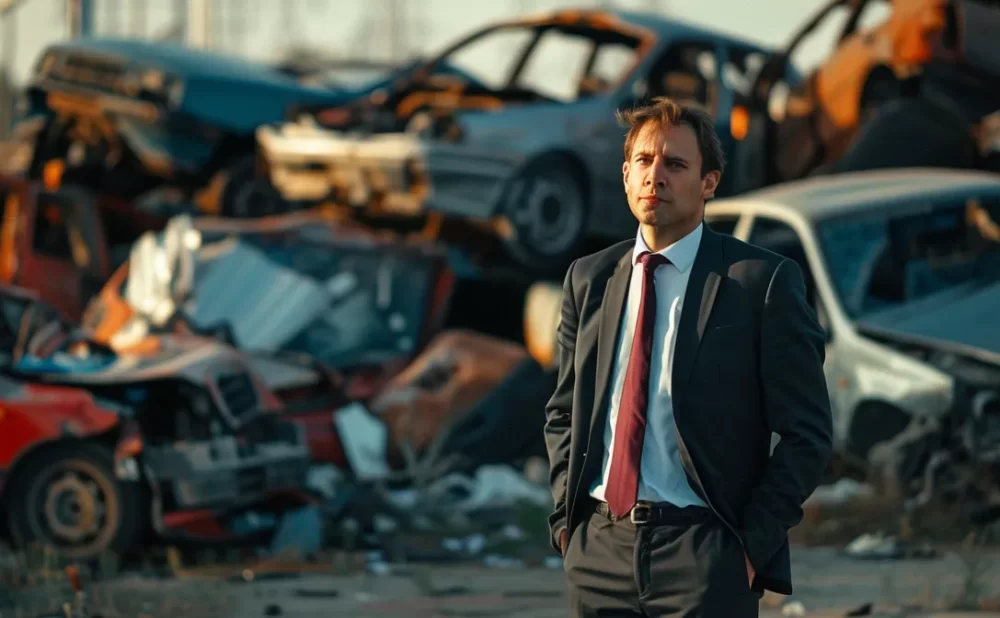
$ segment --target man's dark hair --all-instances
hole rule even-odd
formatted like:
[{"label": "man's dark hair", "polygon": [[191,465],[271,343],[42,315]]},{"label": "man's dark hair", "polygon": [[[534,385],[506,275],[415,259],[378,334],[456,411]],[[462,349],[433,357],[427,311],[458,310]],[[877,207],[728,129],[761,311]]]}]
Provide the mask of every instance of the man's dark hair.
[{"label": "man's dark hair", "polygon": [[702,108],[697,106],[680,104],[667,97],[659,97],[653,99],[649,104],[628,110],[619,110],[616,114],[618,121],[629,128],[624,145],[625,161],[629,160],[636,138],[645,126],[652,123],[661,128],[670,125],[676,126],[687,125],[691,127],[696,135],[702,160],[701,174],[703,178],[708,172],[718,170],[721,174],[725,166],[725,157],[720,140],[714,129],[714,120],[710,114]]}]

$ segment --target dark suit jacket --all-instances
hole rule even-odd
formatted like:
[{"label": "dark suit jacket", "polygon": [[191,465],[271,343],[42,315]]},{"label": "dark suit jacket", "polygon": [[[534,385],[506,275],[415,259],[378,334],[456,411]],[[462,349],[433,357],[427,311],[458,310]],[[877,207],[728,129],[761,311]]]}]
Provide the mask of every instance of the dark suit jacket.
[{"label": "dark suit jacket", "polygon": [[[682,459],[690,482],[722,520],[738,536],[757,574],[755,587],[790,595],[792,591],[788,530],[802,520],[802,505],[818,484],[832,453],[832,417],[824,372],[825,336],[806,297],[803,275],[796,262],[706,228],[689,278],[674,350],[673,406]],[[557,342],[559,363],[557,386],[546,408],[545,437],[551,465],[550,481],[556,507],[549,521],[553,547],[558,551],[559,532],[566,527],[570,536],[582,517],[579,507],[600,470],[609,393],[610,374],[629,282],[634,239],[574,261],[566,272]],[[771,455],[771,432],[782,437]]]}]

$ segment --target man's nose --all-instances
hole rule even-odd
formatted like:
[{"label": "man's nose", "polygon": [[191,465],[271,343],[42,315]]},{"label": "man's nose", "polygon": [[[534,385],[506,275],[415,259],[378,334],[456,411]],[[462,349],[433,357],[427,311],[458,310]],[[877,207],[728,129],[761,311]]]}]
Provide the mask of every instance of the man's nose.
[{"label": "man's nose", "polygon": [[666,174],[658,168],[653,168],[650,172],[646,179],[646,184],[658,188],[662,188],[666,187]]}]

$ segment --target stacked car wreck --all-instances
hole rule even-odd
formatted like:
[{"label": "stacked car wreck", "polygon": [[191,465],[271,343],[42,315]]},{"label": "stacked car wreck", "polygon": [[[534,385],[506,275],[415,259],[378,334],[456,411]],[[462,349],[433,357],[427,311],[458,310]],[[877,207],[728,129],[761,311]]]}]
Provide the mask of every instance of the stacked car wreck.
[{"label": "stacked car wreck", "polygon": [[[44,51],[21,101],[13,146],[0,166],[0,323],[4,361],[0,373],[0,533],[19,546],[43,541],[73,559],[139,549],[151,538],[225,541],[274,531],[258,522],[309,504],[336,502],[316,481],[319,470],[334,470],[351,484],[428,489],[430,482],[543,456],[544,407],[555,384],[554,350],[565,267],[574,257],[636,233],[620,187],[624,132],[614,112],[661,95],[703,106],[713,114],[730,165],[705,217],[711,227],[797,260],[806,276],[812,305],[829,336],[827,366],[839,453],[911,508],[949,496],[983,509],[1000,500],[1000,342],[992,340],[1000,237],[1000,179],[997,175],[997,5],[972,0],[901,3],[836,0],[779,51],[665,17],[624,11],[566,10],[488,24],[429,56],[346,87],[293,70],[148,42],[101,40],[67,41]],[[845,17],[835,51],[815,70],[802,77],[789,57],[820,21]],[[954,112],[913,135],[934,147],[902,147],[886,131],[942,109]],[[579,64],[550,80],[544,71],[556,62]],[[948,81],[944,63],[962,79]]]}]

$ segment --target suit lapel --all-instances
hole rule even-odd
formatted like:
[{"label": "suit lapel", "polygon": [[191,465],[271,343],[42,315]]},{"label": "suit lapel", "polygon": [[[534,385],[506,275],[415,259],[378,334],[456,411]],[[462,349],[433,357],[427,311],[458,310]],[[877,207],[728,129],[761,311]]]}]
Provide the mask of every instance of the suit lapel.
[{"label": "suit lapel", "polygon": [[608,390],[611,369],[617,348],[616,344],[622,320],[632,269],[631,260],[634,249],[630,246],[625,254],[617,263],[614,271],[608,281],[602,303],[597,345],[596,387],[595,407],[591,415],[591,436],[595,427],[604,422],[609,394]]},{"label": "suit lapel", "polygon": [[721,262],[721,244],[717,234],[713,232],[705,225],[702,239],[688,281],[675,343],[672,382],[672,392],[676,394],[687,382],[691,375],[695,358],[711,313],[722,277],[716,270]]}]

